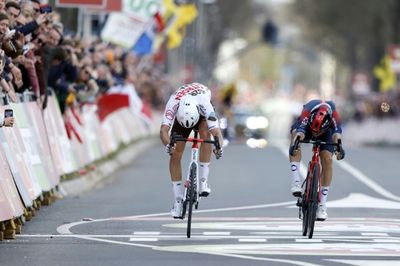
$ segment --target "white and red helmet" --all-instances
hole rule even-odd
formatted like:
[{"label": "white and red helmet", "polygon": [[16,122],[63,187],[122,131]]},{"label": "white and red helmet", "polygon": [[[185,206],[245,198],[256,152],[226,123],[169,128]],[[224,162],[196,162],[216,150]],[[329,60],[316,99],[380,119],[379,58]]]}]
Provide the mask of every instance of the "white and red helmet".
[{"label": "white and red helmet", "polygon": [[180,125],[186,128],[191,128],[195,126],[198,123],[200,116],[198,108],[196,99],[193,96],[187,95],[180,100],[178,109],[176,114],[176,118]]}]

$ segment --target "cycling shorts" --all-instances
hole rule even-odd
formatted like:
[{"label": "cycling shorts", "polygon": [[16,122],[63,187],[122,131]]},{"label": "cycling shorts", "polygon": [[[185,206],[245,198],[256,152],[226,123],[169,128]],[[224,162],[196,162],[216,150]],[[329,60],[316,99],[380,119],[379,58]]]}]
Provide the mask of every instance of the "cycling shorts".
[{"label": "cycling shorts", "polygon": [[200,116],[199,120],[195,126],[191,128],[186,128],[180,125],[178,121],[175,119],[171,130],[171,134],[175,133],[177,135],[181,136],[185,138],[189,137],[189,136],[193,129],[194,130],[198,130],[199,126],[201,122],[206,122],[206,118],[204,116]]}]

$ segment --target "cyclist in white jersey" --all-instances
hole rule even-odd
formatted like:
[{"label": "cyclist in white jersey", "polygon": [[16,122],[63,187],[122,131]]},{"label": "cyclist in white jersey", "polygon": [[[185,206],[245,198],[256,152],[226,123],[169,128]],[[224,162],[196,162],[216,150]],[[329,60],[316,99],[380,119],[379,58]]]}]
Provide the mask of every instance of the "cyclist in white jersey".
[{"label": "cyclist in white jersey", "polygon": [[[181,160],[185,146],[185,142],[178,142],[172,147],[170,144],[170,134],[174,133],[183,137],[188,137],[194,128],[198,131],[201,139],[209,139],[211,135],[219,137],[220,146],[222,147],[223,139],[214,108],[211,103],[211,91],[205,86],[199,83],[192,83],[181,86],[169,99],[166,106],[160,131],[160,137],[162,142],[165,146],[166,152],[171,155],[169,165],[171,180],[173,185],[174,199],[174,204],[170,214],[175,218],[179,218],[182,216],[183,196],[183,192]],[[199,168],[200,188],[199,192],[201,196],[205,197],[209,195],[211,191],[208,182],[209,168],[213,147],[209,144],[203,143],[200,145]],[[217,158],[223,156],[223,148],[219,150],[213,150]]]}]

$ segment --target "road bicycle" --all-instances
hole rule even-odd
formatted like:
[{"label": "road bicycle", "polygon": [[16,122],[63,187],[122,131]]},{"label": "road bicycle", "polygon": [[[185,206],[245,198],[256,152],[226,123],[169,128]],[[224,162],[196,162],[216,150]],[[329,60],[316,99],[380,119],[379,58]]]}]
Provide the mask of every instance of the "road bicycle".
[{"label": "road bicycle", "polygon": [[200,197],[199,190],[200,181],[198,177],[199,173],[199,165],[198,161],[199,157],[199,143],[209,143],[214,145],[217,150],[221,148],[219,144],[219,140],[218,137],[214,136],[214,140],[210,140],[202,139],[198,137],[198,131],[194,130],[194,137],[183,138],[183,137],[176,135],[171,135],[170,145],[173,146],[177,141],[188,142],[192,142],[191,151],[191,160],[189,164],[188,173],[184,185],[185,188],[184,195],[183,209],[181,219],[184,219],[187,211],[187,238],[190,238],[191,234],[191,226],[193,206],[198,210],[199,201]]},{"label": "road bicycle", "polygon": [[312,238],[314,232],[314,228],[316,219],[316,214],[320,198],[321,187],[321,172],[320,157],[319,157],[321,145],[331,145],[335,146],[336,151],[341,152],[342,150],[341,140],[339,138],[338,143],[321,141],[322,140],[300,140],[298,137],[290,148],[290,155],[294,156],[294,151],[299,149],[299,143],[307,143],[313,145],[312,154],[312,158],[308,165],[307,178],[302,182],[302,187],[303,193],[298,199],[296,204],[299,208],[299,217],[302,221],[302,232],[303,236],[306,236],[308,232],[308,238]]}]

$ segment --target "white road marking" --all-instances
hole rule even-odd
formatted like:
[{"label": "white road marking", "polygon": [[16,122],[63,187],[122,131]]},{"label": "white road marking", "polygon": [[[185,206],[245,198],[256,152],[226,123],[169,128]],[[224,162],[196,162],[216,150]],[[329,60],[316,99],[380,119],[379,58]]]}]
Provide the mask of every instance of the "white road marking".
[{"label": "white road marking", "polygon": [[85,236],[78,235],[74,235],[74,237],[81,239],[95,241],[99,242],[103,242],[113,244],[125,245],[139,247],[147,248],[151,248],[153,249],[157,247],[155,246],[143,244],[133,243],[128,242],[111,240]]},{"label": "white road marking", "polygon": [[315,239],[301,238],[297,238],[296,237],[295,242],[302,243],[322,243],[322,239]]},{"label": "white road marking", "polygon": [[394,201],[378,198],[373,197],[360,193],[351,193],[350,195],[344,198],[336,200],[332,200],[327,202],[327,207],[330,208],[368,208],[385,209],[389,209],[396,210],[400,209],[400,202]]},{"label": "white road marking", "polygon": [[347,162],[345,161],[335,161],[339,166],[348,172],[357,179],[369,187],[376,192],[383,196],[383,197],[397,201],[400,201],[400,197],[397,196],[393,194],[368,177],[359,170],[354,167]]},{"label": "white road marking", "polygon": [[150,231],[136,231],[132,234],[137,235],[160,235],[161,233],[162,232]]},{"label": "white road marking", "polygon": [[263,242],[267,242],[267,239],[263,238],[265,239],[257,238],[239,238],[238,241],[241,242],[258,242],[262,243]]},{"label": "white road marking", "polygon": [[136,242],[155,242],[159,240],[158,238],[143,237],[141,238],[137,237],[133,238],[133,237],[128,240],[132,242],[138,241]]},{"label": "white road marking", "polygon": [[400,260],[344,260],[330,259],[326,259],[327,261],[338,262],[344,264],[352,265],[357,266],[396,266],[400,265]]},{"label": "white road marking", "polygon": [[366,236],[388,236],[388,234],[386,233],[375,233],[370,232],[366,233],[361,233],[361,235]]},{"label": "white road marking", "polygon": [[[125,220],[130,220],[147,218],[170,215],[169,211],[162,213],[157,213],[151,214],[139,215],[124,217],[115,218],[95,219],[92,221],[79,221],[71,223],[64,224],[60,226],[56,229],[58,233],[63,234],[74,234],[71,232],[71,228],[78,225],[97,222],[101,222],[118,219]],[[264,208],[284,206],[291,205],[295,204],[295,201],[286,202],[267,204],[255,205],[236,207],[226,208],[208,209],[204,210],[194,211],[194,213],[222,212],[227,211],[233,211],[253,209]],[[168,220],[172,220],[169,217]],[[247,218],[242,218],[245,219]]]},{"label": "white road marking", "polygon": [[208,236],[213,235],[217,235],[217,236],[219,235],[226,236],[231,234],[231,232],[203,232],[203,235],[207,235]]},{"label": "white road marking", "polygon": [[366,244],[352,243],[309,243],[305,244],[293,243],[273,243],[269,244],[225,244],[203,245],[190,245],[168,246],[158,247],[157,250],[181,252],[213,252],[229,254],[260,255],[282,255],[286,256],[290,255],[313,256],[375,256],[387,256],[400,257],[400,246],[397,244],[384,244],[386,245],[370,243]]},{"label": "white road marking", "polygon": [[[322,223],[317,222],[315,226],[315,236],[320,233],[333,232],[381,232],[400,233],[400,224],[398,220],[373,220],[375,219],[367,220],[354,220],[347,218],[343,218],[341,219],[331,219]],[[257,231],[264,230],[262,231],[289,232],[297,233],[301,232],[301,223],[298,221],[288,221],[284,218],[280,221],[262,221],[258,222],[246,221],[241,222],[235,221],[224,221],[216,223],[214,222],[202,222],[199,220],[192,224],[192,229],[207,230],[213,229],[218,230],[231,230]],[[171,228],[186,228],[186,225],[181,223],[164,224],[163,226]],[[278,235],[278,237],[286,237],[282,235]]]},{"label": "white road marking", "polygon": [[400,240],[396,239],[373,239],[374,242],[385,243],[400,243]]}]

